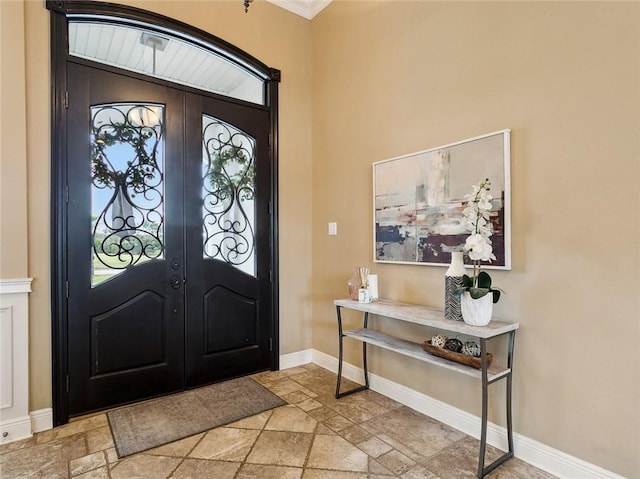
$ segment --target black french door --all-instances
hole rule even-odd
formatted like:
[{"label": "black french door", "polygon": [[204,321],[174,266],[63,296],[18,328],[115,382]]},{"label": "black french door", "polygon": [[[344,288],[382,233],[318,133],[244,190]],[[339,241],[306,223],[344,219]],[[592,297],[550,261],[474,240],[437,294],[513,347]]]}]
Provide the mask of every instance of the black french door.
[{"label": "black french door", "polygon": [[67,62],[68,89],[67,144],[66,242],[68,386],[69,416],[79,415],[273,367],[271,344],[273,336],[271,272],[271,168],[269,156],[269,114],[266,109],[195,93],[85,65]]},{"label": "black french door", "polygon": [[269,368],[273,336],[271,323],[270,204],[269,118],[268,111],[241,106],[216,99],[190,93],[186,95],[186,155],[190,160],[185,169],[185,185],[193,190],[185,193],[185,242],[188,279],[186,286],[186,382],[189,387]]}]

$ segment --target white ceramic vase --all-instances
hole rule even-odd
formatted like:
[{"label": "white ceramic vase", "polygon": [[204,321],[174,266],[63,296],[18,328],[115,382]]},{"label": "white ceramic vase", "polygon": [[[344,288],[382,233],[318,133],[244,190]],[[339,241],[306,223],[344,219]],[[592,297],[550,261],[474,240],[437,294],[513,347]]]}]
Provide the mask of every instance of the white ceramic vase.
[{"label": "white ceramic vase", "polygon": [[477,326],[486,326],[491,320],[493,309],[493,293],[489,293],[478,299],[473,299],[468,291],[465,291],[461,297],[461,309],[464,322],[470,325]]}]

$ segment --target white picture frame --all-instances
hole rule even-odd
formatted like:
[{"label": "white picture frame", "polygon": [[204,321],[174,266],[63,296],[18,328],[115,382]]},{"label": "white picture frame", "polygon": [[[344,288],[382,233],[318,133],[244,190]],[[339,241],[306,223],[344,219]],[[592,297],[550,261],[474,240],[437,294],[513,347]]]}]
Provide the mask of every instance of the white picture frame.
[{"label": "white picture frame", "polygon": [[[472,193],[472,187],[488,178],[491,183],[492,204],[491,221],[494,230],[491,239],[496,260],[483,264],[483,268],[511,270],[511,217],[510,152],[510,129],[505,129],[453,143],[373,163],[373,236],[374,262],[441,266],[450,265],[452,251],[461,251],[465,240],[470,233],[461,223],[462,211],[466,204],[465,195]],[[465,264],[472,263],[465,255]]]}]

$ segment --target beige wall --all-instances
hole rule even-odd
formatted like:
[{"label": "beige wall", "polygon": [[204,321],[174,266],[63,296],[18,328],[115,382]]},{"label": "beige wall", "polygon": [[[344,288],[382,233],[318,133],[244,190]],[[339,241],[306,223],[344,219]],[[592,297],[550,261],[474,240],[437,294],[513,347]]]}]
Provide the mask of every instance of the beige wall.
[{"label": "beige wall", "polygon": [[0,278],[7,279],[26,278],[28,274],[27,259],[27,187],[25,109],[25,85],[24,14],[23,2],[0,2],[0,230]]},{"label": "beige wall", "polygon": [[[439,306],[443,295],[443,268],[371,264],[371,163],[504,128],[512,129],[513,270],[496,272],[493,280],[508,293],[497,306],[496,314],[522,323],[516,346],[514,418],[516,432],[623,475],[639,478],[640,411],[640,367],[635,350],[640,340],[640,316],[633,287],[640,262],[638,244],[640,93],[640,5],[636,3],[492,3],[335,1],[310,22],[263,1],[255,2],[246,16],[238,2],[158,1],[124,2],[164,14],[214,33],[283,72],[280,88],[280,150],[281,354],[312,348],[337,355],[336,327],[331,299],[346,295],[346,282],[354,265],[370,264],[379,275],[382,296]],[[0,278],[34,276],[30,305],[30,359],[31,411],[51,406],[51,379],[49,246],[49,16],[40,0],[2,4],[2,170]],[[478,415],[478,383],[389,353],[373,352],[372,371]],[[25,87],[12,76],[7,89],[5,69],[13,55],[25,57]],[[374,325],[418,341],[426,336],[422,329],[376,320]],[[495,395],[490,419],[502,424],[500,395]],[[7,125],[6,90],[17,104]],[[339,222],[339,236],[326,236],[328,221]],[[358,364],[355,348],[348,349],[348,360]],[[8,149],[11,153],[19,161],[6,163]],[[7,39],[16,47],[6,56]],[[13,206],[7,212],[6,193]],[[24,56],[19,44],[24,35]]]},{"label": "beige wall", "polygon": [[[331,299],[347,296],[346,283],[355,265],[369,265],[379,276],[381,296],[435,306],[443,304],[443,267],[372,264],[372,166],[374,162],[506,128],[512,129],[512,181],[513,269],[493,273],[494,282],[508,292],[496,306],[496,316],[521,322],[516,344],[514,395],[516,432],[626,476],[640,478],[640,360],[640,313],[636,288],[639,258],[640,11],[640,3],[514,2],[334,2],[313,20],[313,234],[314,320],[313,348],[337,356],[335,314]],[[379,349],[371,354],[373,372],[478,415],[478,382]],[[392,325],[389,321],[375,320],[375,326],[419,342],[432,334],[417,327]],[[497,386],[490,419],[502,424],[503,387]],[[359,365],[358,344],[348,347],[348,360]],[[328,221],[338,221],[338,236],[326,236]],[[348,321],[355,324],[360,317],[349,315]]]}]

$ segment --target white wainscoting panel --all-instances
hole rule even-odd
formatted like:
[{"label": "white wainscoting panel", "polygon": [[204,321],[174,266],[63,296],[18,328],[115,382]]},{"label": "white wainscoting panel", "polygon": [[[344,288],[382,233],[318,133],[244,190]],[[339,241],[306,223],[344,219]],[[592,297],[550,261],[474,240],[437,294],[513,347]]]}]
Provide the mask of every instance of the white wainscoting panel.
[{"label": "white wainscoting panel", "polygon": [[0,443],[6,443],[32,436],[31,418],[28,411],[29,397],[29,377],[28,358],[29,354],[28,295],[31,290],[31,279],[0,279]]},{"label": "white wainscoting panel", "polygon": [[0,307],[0,409],[9,408],[13,406],[13,319],[13,307],[11,305]]}]

